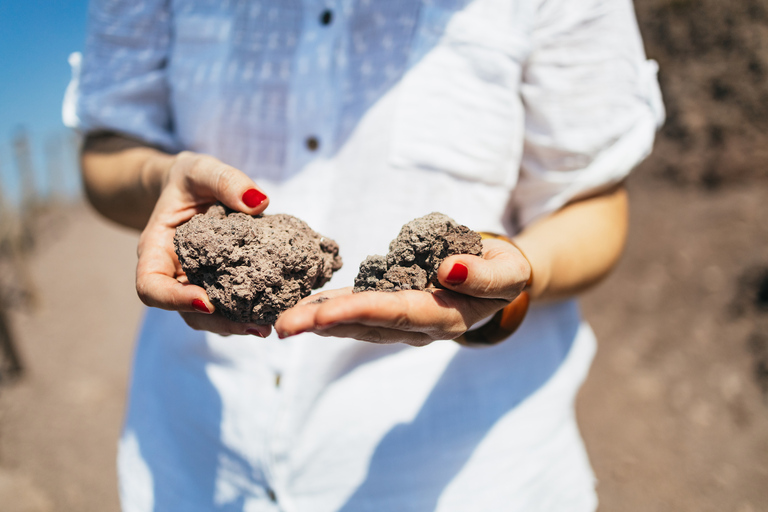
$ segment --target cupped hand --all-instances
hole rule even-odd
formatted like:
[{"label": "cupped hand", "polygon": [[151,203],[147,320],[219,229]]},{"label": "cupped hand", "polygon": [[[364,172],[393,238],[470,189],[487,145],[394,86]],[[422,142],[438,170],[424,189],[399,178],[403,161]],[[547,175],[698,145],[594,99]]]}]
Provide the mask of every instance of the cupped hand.
[{"label": "cupped hand", "polygon": [[449,257],[440,265],[438,279],[447,289],[434,289],[429,291],[367,292],[353,293],[351,288],[323,292],[306,298],[280,316],[274,327],[281,338],[312,331],[318,335],[352,338],[364,341],[385,344],[400,342],[415,346],[423,346],[437,340],[456,338],[465,332],[475,323],[503,308],[523,290],[531,274],[531,268],[525,257],[514,245],[502,240],[483,240],[483,256],[459,255]]},{"label": "cupped hand", "polygon": [[209,156],[188,152],[182,152],[172,158],[165,158],[161,164],[163,188],[149,220],[139,239],[136,278],[136,288],[141,301],[148,306],[177,311],[192,328],[225,335],[234,334],[251,334],[265,338],[272,330],[267,326],[229,321],[216,312],[204,289],[188,282],[175,252],[173,242],[176,227],[190,219],[195,214],[204,212],[210,205],[218,201],[235,210],[253,215],[261,213],[268,205],[269,199],[246,174]]}]

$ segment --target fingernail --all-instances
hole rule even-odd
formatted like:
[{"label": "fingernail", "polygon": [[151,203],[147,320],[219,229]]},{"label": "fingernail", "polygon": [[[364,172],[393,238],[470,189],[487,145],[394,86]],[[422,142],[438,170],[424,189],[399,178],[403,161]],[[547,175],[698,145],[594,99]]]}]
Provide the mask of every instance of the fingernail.
[{"label": "fingernail", "polygon": [[242,197],[243,202],[250,208],[254,208],[258,206],[265,201],[267,197],[263,193],[258,190],[254,188],[255,189],[250,189],[245,192]]},{"label": "fingernail", "polygon": [[263,334],[257,329],[253,328],[250,328],[246,330],[246,334],[253,335],[262,338],[267,337]]},{"label": "fingernail", "polygon": [[467,279],[468,275],[468,268],[465,264],[458,262],[460,263],[455,263],[451,270],[446,278],[446,282],[450,284],[457,285],[463,283]]},{"label": "fingernail", "polygon": [[192,302],[192,307],[197,311],[203,313],[210,314],[210,312],[208,308],[204,302],[200,299],[194,299]]},{"label": "fingernail", "polygon": [[307,332],[303,330],[292,333],[277,331],[277,334],[279,339],[284,339],[293,336],[301,334],[305,332]]}]

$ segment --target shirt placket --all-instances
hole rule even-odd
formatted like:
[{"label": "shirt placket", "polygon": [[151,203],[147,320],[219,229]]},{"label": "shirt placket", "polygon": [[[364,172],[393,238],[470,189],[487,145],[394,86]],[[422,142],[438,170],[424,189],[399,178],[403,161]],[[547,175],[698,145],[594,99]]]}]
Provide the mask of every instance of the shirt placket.
[{"label": "shirt placket", "polygon": [[339,79],[339,70],[335,55],[343,25],[343,11],[335,0],[305,0],[304,5],[303,27],[294,61],[289,106],[289,136],[288,147],[289,169],[299,170],[316,158],[329,158],[335,150],[335,134],[338,115],[337,94]]},{"label": "shirt placket", "polygon": [[264,423],[264,429],[261,436],[264,442],[263,447],[262,458],[266,480],[264,492],[273,507],[267,509],[274,512],[290,510],[285,484],[287,476],[284,453],[286,453],[290,442],[286,435],[288,427],[285,411],[290,405],[289,395],[284,392],[284,377],[286,373],[290,373],[292,346],[291,340],[282,341],[272,340],[268,346],[268,366],[267,371],[271,374],[268,381],[269,390],[265,395],[269,396],[268,404],[265,408],[266,417],[273,419]]},{"label": "shirt placket", "polygon": [[[338,94],[341,69],[336,58],[339,46],[343,42],[344,10],[340,2],[328,0],[304,0],[303,5],[303,24],[293,67],[289,104],[288,168],[297,171],[308,165],[314,160],[331,158],[335,150],[335,137],[338,121]],[[273,422],[267,440],[267,472],[270,485],[268,495],[278,509],[286,512],[295,510],[288,489],[290,474],[290,452],[293,441],[291,435],[296,430],[290,419],[297,417],[292,408],[296,406],[291,384],[297,370],[296,350],[290,340],[286,340],[280,349],[274,353],[274,388],[276,399]]]}]

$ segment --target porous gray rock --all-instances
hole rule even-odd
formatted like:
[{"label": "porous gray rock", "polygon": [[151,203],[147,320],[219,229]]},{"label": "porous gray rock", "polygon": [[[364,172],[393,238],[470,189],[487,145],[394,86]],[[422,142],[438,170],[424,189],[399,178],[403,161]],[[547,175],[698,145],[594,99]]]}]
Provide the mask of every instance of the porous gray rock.
[{"label": "porous gray rock", "polygon": [[481,256],[482,252],[481,235],[460,224],[442,213],[434,212],[416,219],[404,225],[396,239],[391,242],[387,256],[374,255],[367,257],[360,266],[353,291],[358,292],[373,290],[378,291],[424,290],[430,287],[442,287],[436,277],[440,265],[447,257],[457,254],[469,254]]},{"label": "porous gray rock", "polygon": [[295,305],[300,299],[309,295],[312,289],[322,287],[342,265],[338,243],[315,232],[302,220],[286,214],[252,216],[230,210],[220,205],[213,205],[203,214],[199,214],[177,228],[174,240],[175,249],[182,267],[190,282],[205,289],[211,301],[221,314],[231,321],[273,325],[281,312]]}]

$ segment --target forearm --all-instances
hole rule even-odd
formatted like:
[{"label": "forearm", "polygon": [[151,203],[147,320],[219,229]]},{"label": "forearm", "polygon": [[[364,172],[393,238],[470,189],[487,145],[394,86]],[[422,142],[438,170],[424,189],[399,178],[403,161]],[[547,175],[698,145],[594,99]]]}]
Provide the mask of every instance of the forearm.
[{"label": "forearm", "polygon": [[560,299],[575,295],[594,285],[607,275],[619,260],[625,244],[628,227],[628,200],[625,188],[621,186],[601,194],[571,203],[555,213],[534,223],[515,237],[515,242],[530,261],[534,277],[531,295],[533,299]]},{"label": "forearm", "polygon": [[143,229],[147,222],[159,196],[169,167],[175,156],[115,134],[100,134],[87,137],[81,155],[81,167],[86,196],[96,210],[106,217],[120,224],[137,229]]}]

